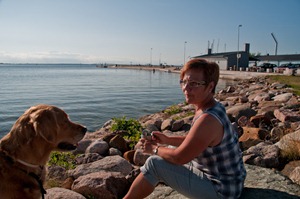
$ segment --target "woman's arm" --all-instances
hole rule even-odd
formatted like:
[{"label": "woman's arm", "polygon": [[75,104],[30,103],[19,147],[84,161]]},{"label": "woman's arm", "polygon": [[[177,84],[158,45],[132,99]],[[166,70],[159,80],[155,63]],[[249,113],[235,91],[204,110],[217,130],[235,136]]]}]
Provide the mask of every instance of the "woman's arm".
[{"label": "woman's arm", "polygon": [[[218,144],[222,141],[223,135],[223,127],[218,120],[214,117],[208,114],[203,114],[194,124],[185,138],[183,139],[179,137],[173,137],[175,138],[168,137],[168,141],[170,145],[177,146],[174,144],[179,144],[177,148],[173,148],[161,147],[158,148],[157,155],[161,156],[164,159],[172,163],[181,165],[191,161],[196,157],[208,147],[214,146]],[[153,150],[157,147],[155,145],[146,146],[146,150]]]},{"label": "woman's arm", "polygon": [[153,132],[152,133],[152,139],[158,143],[163,144],[175,146],[179,146],[183,141],[185,138],[185,136],[168,136],[160,132],[156,131],[155,131]]}]

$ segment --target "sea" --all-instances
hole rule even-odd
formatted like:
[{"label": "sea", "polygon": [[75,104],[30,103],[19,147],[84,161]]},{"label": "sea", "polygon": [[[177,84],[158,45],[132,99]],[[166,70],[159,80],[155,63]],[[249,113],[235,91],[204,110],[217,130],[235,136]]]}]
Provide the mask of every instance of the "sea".
[{"label": "sea", "polygon": [[[0,138],[7,134],[17,119],[30,107],[39,104],[48,104],[56,106],[64,110],[72,121],[79,123],[87,127],[89,132],[95,131],[103,126],[103,124],[113,118],[123,117],[137,119],[142,116],[158,112],[172,105],[184,102],[184,97],[179,85],[179,73],[170,73],[156,70],[155,72],[144,70],[117,68],[100,68],[95,64],[0,64]],[[217,89],[218,91],[233,83],[225,80],[220,80]]]}]

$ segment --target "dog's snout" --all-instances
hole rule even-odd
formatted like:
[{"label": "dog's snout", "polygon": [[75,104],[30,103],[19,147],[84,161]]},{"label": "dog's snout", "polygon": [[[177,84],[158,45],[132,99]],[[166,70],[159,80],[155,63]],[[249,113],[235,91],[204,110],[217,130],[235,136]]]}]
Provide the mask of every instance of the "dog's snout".
[{"label": "dog's snout", "polygon": [[81,133],[82,132],[84,135],[87,131],[87,128],[86,127],[82,127]]}]

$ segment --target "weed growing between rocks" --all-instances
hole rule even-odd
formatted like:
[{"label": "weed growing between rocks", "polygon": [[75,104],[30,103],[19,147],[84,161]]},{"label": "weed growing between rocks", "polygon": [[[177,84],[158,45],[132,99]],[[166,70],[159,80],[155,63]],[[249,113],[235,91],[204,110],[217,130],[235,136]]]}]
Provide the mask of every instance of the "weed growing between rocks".
[{"label": "weed growing between rocks", "polygon": [[74,169],[76,166],[76,160],[75,162],[76,157],[77,156],[70,152],[59,152],[55,151],[51,153],[49,162],[48,163],[49,166],[54,166],[52,165],[60,166],[66,169],[66,170],[70,169]]},{"label": "weed growing between rocks", "polygon": [[289,144],[289,146],[286,146],[284,151],[283,149],[281,152],[281,156],[287,159],[288,161],[299,160],[300,148],[300,141],[298,140],[291,140],[289,141],[293,144]]},{"label": "weed growing between rocks", "polygon": [[113,123],[111,127],[111,131],[113,132],[118,131],[124,131],[123,135],[122,133],[123,138],[130,141],[131,142],[129,145],[131,149],[132,147],[132,150],[139,140],[141,135],[142,127],[138,120],[136,120],[131,118],[127,119],[124,115],[124,117],[118,118],[113,118]]},{"label": "weed growing between rocks", "polygon": [[180,106],[176,105],[173,105],[169,107],[165,110],[163,112],[167,114],[172,115],[182,112],[182,110]]}]

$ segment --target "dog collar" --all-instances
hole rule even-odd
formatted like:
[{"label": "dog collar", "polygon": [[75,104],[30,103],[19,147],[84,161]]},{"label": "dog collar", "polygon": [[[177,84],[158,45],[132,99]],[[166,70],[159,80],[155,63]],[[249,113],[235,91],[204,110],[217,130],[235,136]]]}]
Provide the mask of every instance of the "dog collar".
[{"label": "dog collar", "polygon": [[42,168],[43,166],[31,164],[19,159],[14,160],[28,167],[34,168],[34,169],[38,168]]}]

